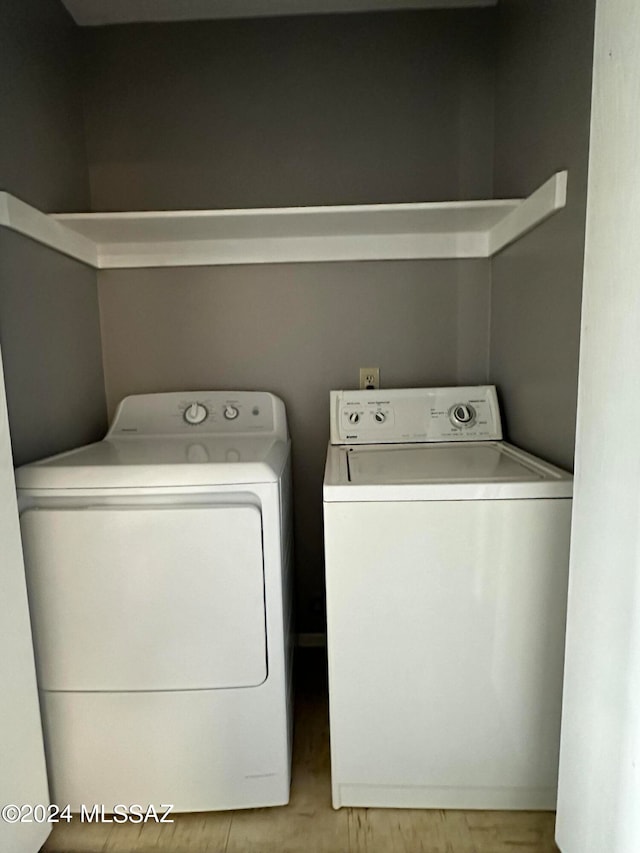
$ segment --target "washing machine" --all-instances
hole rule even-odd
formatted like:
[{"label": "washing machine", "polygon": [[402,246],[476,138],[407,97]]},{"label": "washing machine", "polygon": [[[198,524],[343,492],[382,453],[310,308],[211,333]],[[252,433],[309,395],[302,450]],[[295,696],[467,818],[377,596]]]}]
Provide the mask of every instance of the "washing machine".
[{"label": "washing machine", "polygon": [[291,523],[290,445],[284,404],[269,392],[197,392],[134,395],[121,402],[105,440],[20,468],[16,472],[32,626],[52,800],[76,811],[98,804],[110,813],[116,805],[171,805],[178,812],[284,805],[289,799],[291,752],[291,642],[290,576],[292,551]]},{"label": "washing machine", "polygon": [[324,501],[332,794],[334,807],[349,806],[472,809],[555,809],[556,799],[572,486],[571,475],[504,442],[495,387],[473,387],[331,392],[330,443],[324,482]]}]

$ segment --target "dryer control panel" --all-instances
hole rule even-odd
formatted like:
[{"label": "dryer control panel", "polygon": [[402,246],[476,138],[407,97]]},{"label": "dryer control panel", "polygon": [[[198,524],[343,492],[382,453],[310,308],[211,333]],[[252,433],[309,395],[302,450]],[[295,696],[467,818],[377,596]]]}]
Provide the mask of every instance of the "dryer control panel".
[{"label": "dryer control panel", "polygon": [[457,387],[414,389],[377,389],[373,391],[332,391],[330,397],[331,416],[330,427],[332,444],[360,444],[502,440],[501,420],[495,386],[467,386]]},{"label": "dryer control panel", "polygon": [[108,433],[108,437],[141,436],[173,436],[196,435],[200,436],[245,435],[271,435],[286,440],[288,434],[284,404],[278,397],[267,392],[225,391],[195,391],[136,395],[125,398],[120,404]]}]

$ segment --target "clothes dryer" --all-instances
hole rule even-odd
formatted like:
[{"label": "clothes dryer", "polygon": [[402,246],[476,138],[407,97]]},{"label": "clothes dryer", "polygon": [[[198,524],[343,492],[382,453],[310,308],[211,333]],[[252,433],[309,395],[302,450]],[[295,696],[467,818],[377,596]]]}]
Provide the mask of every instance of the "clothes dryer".
[{"label": "clothes dryer", "polygon": [[289,797],[291,746],[291,610],[290,606],[291,532],[290,446],[284,404],[271,394],[259,392],[186,392],[132,396],[121,403],[105,440],[16,470],[37,671],[52,799],[77,811],[84,805],[102,804],[108,813],[116,805],[171,805],[180,812],[285,804]]},{"label": "clothes dryer", "polygon": [[568,474],[504,442],[495,387],[479,387],[331,392],[331,436],[324,482],[324,498],[332,788],[334,805],[473,809],[554,809],[556,798],[572,485]]}]

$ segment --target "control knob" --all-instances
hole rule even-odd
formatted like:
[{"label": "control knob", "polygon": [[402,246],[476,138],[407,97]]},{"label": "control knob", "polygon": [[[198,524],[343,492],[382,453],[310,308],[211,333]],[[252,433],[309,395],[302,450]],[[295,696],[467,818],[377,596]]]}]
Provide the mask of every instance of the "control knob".
[{"label": "control knob", "polygon": [[360,420],[360,414],[357,412],[352,412],[348,414],[348,419],[351,424],[357,424]]},{"label": "control knob", "polygon": [[386,420],[386,415],[384,412],[380,411],[376,411],[374,414],[374,418],[377,423],[384,423]]},{"label": "control knob", "polygon": [[464,404],[457,404],[451,409],[450,416],[454,425],[465,426],[471,425],[475,421],[476,415],[475,409],[469,404]]},{"label": "control knob", "polygon": [[238,408],[232,405],[227,405],[224,409],[223,415],[226,420],[234,420],[238,417],[239,413]]},{"label": "control knob", "polygon": [[186,408],[183,415],[185,422],[191,425],[196,425],[200,424],[206,420],[209,414],[209,413],[206,407],[200,403],[194,402]]}]

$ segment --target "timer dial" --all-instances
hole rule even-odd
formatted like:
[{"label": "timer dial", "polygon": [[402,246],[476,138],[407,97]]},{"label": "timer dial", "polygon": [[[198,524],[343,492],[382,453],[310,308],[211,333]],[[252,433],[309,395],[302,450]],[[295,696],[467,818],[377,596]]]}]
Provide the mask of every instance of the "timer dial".
[{"label": "timer dial", "polygon": [[460,403],[453,406],[450,411],[450,421],[456,426],[470,426],[475,422],[476,416],[476,411],[469,403]]},{"label": "timer dial", "polygon": [[224,409],[223,415],[226,420],[234,420],[238,417],[239,413],[238,408],[232,405],[227,405]]},{"label": "timer dial", "polygon": [[209,414],[209,413],[206,407],[200,403],[194,402],[186,408],[183,415],[185,422],[191,425],[196,425],[200,424],[206,420]]}]

